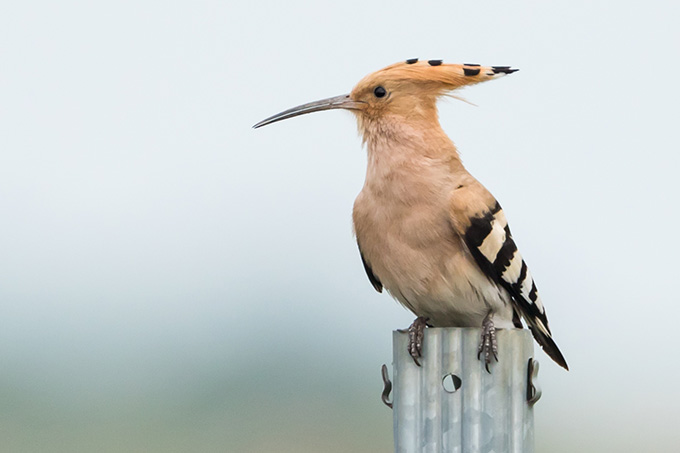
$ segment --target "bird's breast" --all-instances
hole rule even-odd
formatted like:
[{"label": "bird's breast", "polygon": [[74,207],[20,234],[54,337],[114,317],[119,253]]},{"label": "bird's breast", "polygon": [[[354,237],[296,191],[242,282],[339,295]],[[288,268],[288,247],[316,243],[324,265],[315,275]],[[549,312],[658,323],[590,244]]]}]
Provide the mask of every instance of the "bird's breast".
[{"label": "bird's breast", "polygon": [[376,196],[365,190],[356,198],[353,216],[355,233],[363,255],[387,290],[403,288],[422,293],[432,288],[435,281],[443,276],[441,271],[451,259],[462,252],[460,240],[452,231],[445,208],[429,201],[418,204],[400,202],[396,200]]},{"label": "bird's breast", "polygon": [[395,174],[383,173],[386,177],[381,180],[368,181],[355,201],[353,213],[354,229],[363,257],[382,284],[395,298],[418,315],[430,317],[435,325],[478,326],[489,309],[489,303],[501,306],[506,303],[495,285],[490,285],[488,280],[479,269],[460,237],[451,226],[449,207],[450,187],[455,183],[450,177],[438,179],[436,174],[425,178],[420,177],[415,181],[407,175],[397,178]]}]

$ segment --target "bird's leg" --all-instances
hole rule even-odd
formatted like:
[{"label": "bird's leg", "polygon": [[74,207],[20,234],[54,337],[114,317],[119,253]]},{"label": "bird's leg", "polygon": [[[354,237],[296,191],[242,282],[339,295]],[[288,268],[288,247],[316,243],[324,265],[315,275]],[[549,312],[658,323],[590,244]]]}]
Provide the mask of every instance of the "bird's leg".
[{"label": "bird's leg", "polygon": [[498,348],[496,338],[496,330],[492,319],[494,313],[490,311],[483,320],[482,325],[482,330],[480,342],[478,349],[478,359],[481,359],[482,352],[484,355],[485,368],[490,374],[489,365],[491,362],[491,354],[498,363],[498,355],[497,357]]},{"label": "bird's leg", "polygon": [[422,357],[422,346],[424,335],[424,330],[427,325],[428,318],[419,316],[412,323],[407,330],[401,330],[399,331],[408,333],[408,351],[417,366],[422,366],[418,360],[418,359]]}]

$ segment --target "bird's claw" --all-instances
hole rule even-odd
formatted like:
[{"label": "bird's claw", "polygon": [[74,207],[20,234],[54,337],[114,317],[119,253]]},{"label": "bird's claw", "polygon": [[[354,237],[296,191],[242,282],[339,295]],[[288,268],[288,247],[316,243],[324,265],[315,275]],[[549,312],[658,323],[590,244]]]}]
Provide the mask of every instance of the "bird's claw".
[{"label": "bird's claw", "polygon": [[478,359],[481,359],[482,352],[484,355],[485,370],[490,373],[489,364],[490,366],[492,354],[497,363],[498,361],[498,349],[496,337],[496,330],[492,320],[492,315],[490,312],[484,319],[482,325],[482,330],[480,342],[478,349]]},{"label": "bird's claw", "polygon": [[407,330],[400,330],[400,332],[408,333],[408,343],[407,348],[410,355],[413,359],[416,365],[420,367],[421,365],[418,359],[422,357],[422,347],[424,335],[424,330],[427,325],[428,318],[422,317],[417,317]]}]

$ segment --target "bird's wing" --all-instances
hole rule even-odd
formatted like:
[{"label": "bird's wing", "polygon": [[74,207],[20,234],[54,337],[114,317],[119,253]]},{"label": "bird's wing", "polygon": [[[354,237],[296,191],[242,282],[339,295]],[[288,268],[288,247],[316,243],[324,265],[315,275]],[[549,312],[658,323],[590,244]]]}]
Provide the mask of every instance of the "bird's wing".
[{"label": "bird's wing", "polygon": [[377,292],[382,293],[383,287],[381,282],[373,272],[371,266],[366,260],[364,256],[359,243],[357,243],[361,257],[364,268],[371,283]]},{"label": "bird's wing", "polygon": [[537,341],[551,358],[568,370],[566,361],[552,338],[546,314],[535,284],[527,266],[519,252],[513,239],[502,208],[488,191],[475,181],[469,185],[460,187],[452,193],[450,209],[452,225],[464,242],[480,268],[490,280],[504,288],[512,297],[515,309],[522,315]]}]

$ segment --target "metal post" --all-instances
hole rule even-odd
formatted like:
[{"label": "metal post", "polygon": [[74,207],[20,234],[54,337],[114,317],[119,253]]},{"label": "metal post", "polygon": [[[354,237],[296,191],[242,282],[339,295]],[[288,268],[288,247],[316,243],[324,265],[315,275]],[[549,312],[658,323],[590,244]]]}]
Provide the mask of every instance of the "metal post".
[{"label": "metal post", "polygon": [[477,350],[480,338],[480,328],[426,328],[423,346],[422,367],[416,366],[407,351],[408,335],[397,331],[393,332],[393,377],[394,381],[393,410],[395,451],[399,452],[532,453],[534,449],[533,404],[541,394],[531,381],[537,371],[537,363],[533,360],[533,342],[529,331],[519,329],[497,330],[498,362],[490,364],[491,373],[487,373],[482,363],[477,358]]}]

